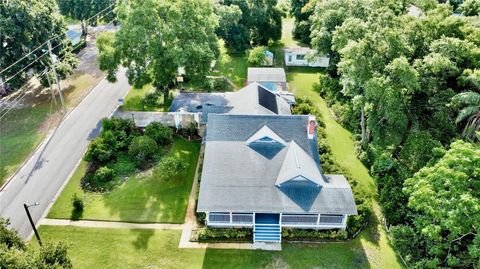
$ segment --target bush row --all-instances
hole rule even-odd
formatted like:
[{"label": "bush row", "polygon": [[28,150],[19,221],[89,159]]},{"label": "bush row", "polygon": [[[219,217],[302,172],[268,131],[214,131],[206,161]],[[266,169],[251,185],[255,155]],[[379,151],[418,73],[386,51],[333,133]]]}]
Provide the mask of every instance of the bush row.
[{"label": "bush row", "polygon": [[252,229],[248,228],[211,228],[206,227],[196,230],[192,235],[191,241],[205,242],[229,240],[240,241],[248,241],[252,239]]},{"label": "bush row", "polygon": [[282,231],[282,238],[292,241],[303,241],[323,239],[332,240],[345,240],[349,237],[347,231],[339,230],[322,230],[300,229],[288,229],[284,228]]},{"label": "bush row", "polygon": [[[173,142],[173,131],[172,129],[157,122],[150,123],[145,129],[143,134],[135,125],[132,119],[111,118],[102,120],[102,130],[98,137],[93,140],[86,153],[84,159],[89,162],[89,168],[87,173],[82,180],[82,187],[87,190],[103,192],[111,190],[116,183],[118,176],[127,175],[139,169],[143,169],[149,166],[160,158],[160,153],[159,146],[165,146]],[[168,159],[169,164],[174,168],[180,167],[177,160]]]}]

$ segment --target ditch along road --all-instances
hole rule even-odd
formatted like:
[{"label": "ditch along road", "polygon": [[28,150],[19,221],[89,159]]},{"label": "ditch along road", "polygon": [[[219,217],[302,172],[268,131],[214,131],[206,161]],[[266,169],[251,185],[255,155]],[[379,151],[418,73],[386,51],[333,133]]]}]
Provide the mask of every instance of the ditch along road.
[{"label": "ditch along road", "polygon": [[50,133],[42,143],[4,187],[0,192],[0,217],[10,219],[10,228],[17,230],[22,238],[27,239],[31,236],[33,231],[23,206],[24,203],[29,204],[40,203],[29,209],[34,222],[38,223],[46,214],[58,193],[63,187],[85,152],[91,140],[97,136],[100,130],[102,119],[110,116],[117,106],[118,99],[124,97],[131,87],[125,75],[125,69],[118,71],[116,83],[111,83],[104,79],[92,90],[78,106],[67,115],[59,126]]}]

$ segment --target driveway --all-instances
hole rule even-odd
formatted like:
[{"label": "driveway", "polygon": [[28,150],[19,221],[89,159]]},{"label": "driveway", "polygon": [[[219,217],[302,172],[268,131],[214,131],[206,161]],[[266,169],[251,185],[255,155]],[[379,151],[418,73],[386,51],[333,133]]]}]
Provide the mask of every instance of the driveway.
[{"label": "driveway", "polygon": [[64,120],[58,128],[53,131],[25,164],[20,169],[0,193],[0,217],[9,218],[11,223],[11,227],[17,230],[22,238],[27,239],[32,232],[29,222],[23,207],[24,203],[32,204],[36,202],[41,204],[29,209],[36,224],[42,218],[53,202],[56,195],[67,180],[86,150],[90,140],[97,135],[101,126],[101,119],[110,115],[117,106],[117,99],[125,96],[130,88],[125,74],[125,70],[121,70],[117,76],[118,80],[114,85],[105,80],[101,81],[90,93]]}]

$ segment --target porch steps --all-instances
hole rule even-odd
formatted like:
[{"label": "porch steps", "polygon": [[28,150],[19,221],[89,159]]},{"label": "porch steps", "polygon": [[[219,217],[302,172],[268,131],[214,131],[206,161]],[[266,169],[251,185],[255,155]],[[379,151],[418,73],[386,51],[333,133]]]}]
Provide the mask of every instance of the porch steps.
[{"label": "porch steps", "polygon": [[280,243],[281,241],[281,228],[279,224],[262,224],[256,223],[254,226],[254,243],[257,242],[275,242]]}]

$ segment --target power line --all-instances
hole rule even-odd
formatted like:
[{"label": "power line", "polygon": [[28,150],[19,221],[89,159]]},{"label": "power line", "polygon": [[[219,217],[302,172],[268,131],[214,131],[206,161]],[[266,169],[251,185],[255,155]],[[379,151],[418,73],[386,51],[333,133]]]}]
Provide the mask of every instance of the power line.
[{"label": "power line", "polygon": [[[21,58],[12,64],[11,64],[2,70],[1,69],[0,74],[2,74],[13,66],[17,64],[27,57],[29,56],[42,47],[46,45],[48,41],[51,41],[63,35],[65,35],[65,33],[61,33],[63,34],[59,34],[49,39],[31,51],[26,55]],[[115,2],[104,9],[100,11],[94,15],[89,18],[85,20],[87,22],[93,18],[97,16],[101,13],[102,13],[109,8],[115,5]],[[103,15],[102,18],[107,14],[114,11],[113,10],[113,9]]]}]

